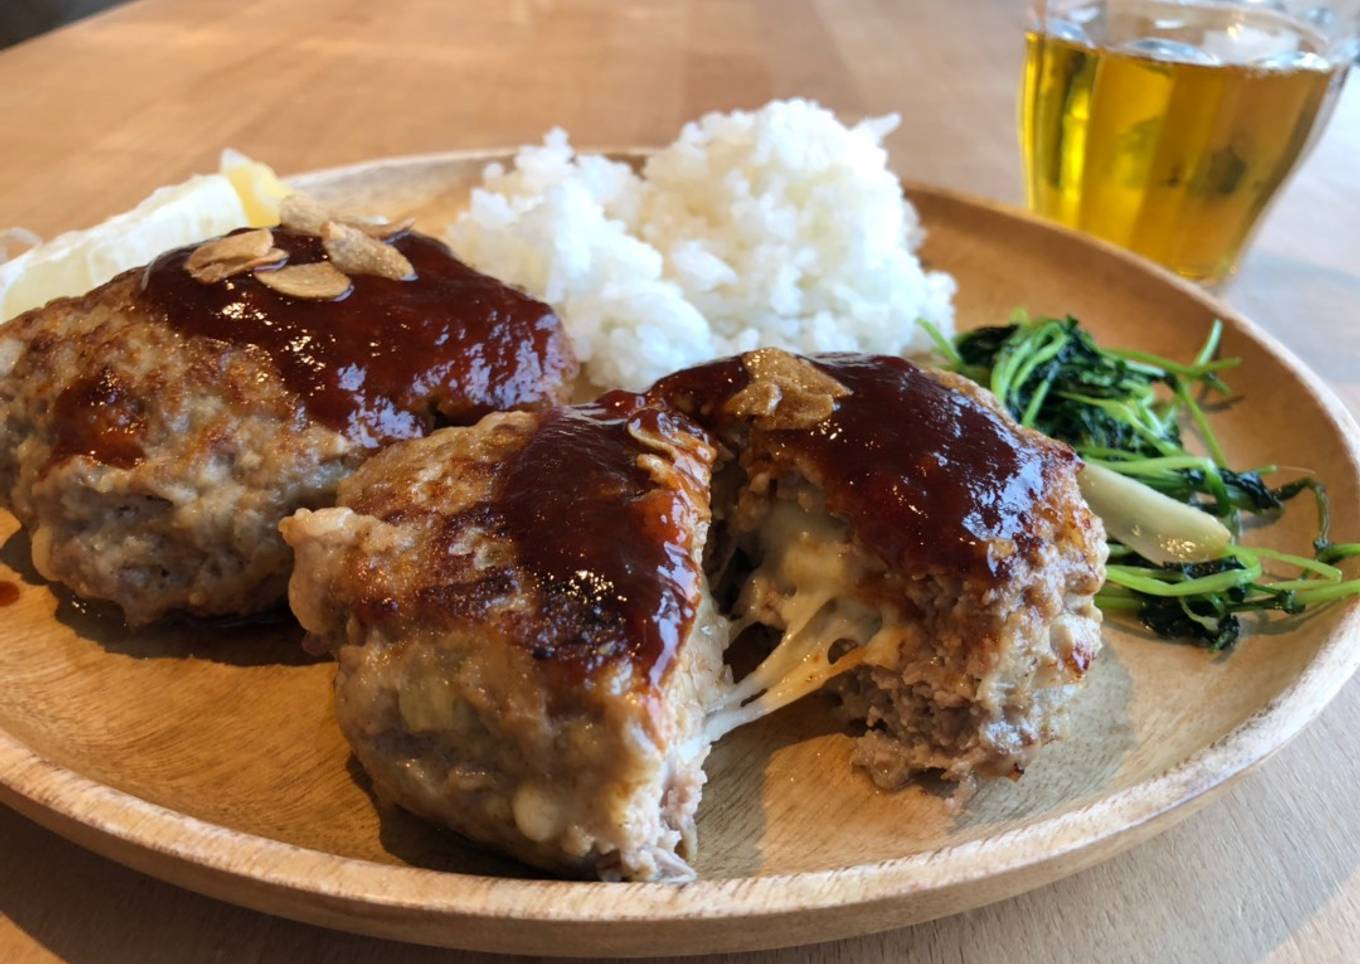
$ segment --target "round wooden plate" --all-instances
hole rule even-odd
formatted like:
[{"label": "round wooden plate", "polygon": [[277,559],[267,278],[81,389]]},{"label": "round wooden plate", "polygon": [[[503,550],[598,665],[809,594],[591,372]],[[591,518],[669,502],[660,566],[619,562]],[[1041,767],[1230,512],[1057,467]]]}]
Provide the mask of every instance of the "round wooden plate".
[{"label": "round wooden plate", "polygon": [[[496,951],[590,956],[716,952],[813,942],[909,924],[1004,898],[1089,866],[1181,819],[1297,733],[1335,694],[1360,661],[1360,607],[1354,602],[1256,632],[1226,658],[1115,626],[1075,708],[1071,738],[1047,749],[1021,781],[988,783],[960,812],[922,789],[883,794],[847,765],[849,740],[812,698],[724,739],[711,756],[700,821],[699,881],[683,887],[553,881],[377,804],[334,725],[330,694],[332,664],[306,658],[293,625],[212,630],[172,625],[136,633],[41,582],[30,565],[27,538],[3,515],[0,560],[22,589],[18,603],[0,613],[0,800],[102,854],[178,884],[230,901],[311,922],[410,941]],[[1360,463],[1355,422],[1322,384],[1273,339],[1202,292],[1131,255],[996,205],[920,186],[909,187],[930,234],[924,256],[957,277],[960,326],[999,322],[1015,307],[1077,315],[1106,342],[1188,358],[1215,316],[1227,322],[1223,352],[1245,358],[1232,380],[1246,395],[1214,416],[1233,464],[1309,465],[1332,489],[1338,537],[1360,538]],[[440,229],[491,155],[465,153],[377,162],[298,178],[308,191],[393,215],[414,212],[426,230]],[[1312,508],[1301,505],[1277,525],[1252,533],[1252,541],[1298,548],[1311,540]]]}]

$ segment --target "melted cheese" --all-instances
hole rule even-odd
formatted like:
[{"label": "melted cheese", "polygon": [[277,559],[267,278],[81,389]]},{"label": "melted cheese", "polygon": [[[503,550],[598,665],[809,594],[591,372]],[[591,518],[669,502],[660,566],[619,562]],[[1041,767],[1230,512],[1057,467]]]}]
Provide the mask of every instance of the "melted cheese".
[{"label": "melted cheese", "polygon": [[[844,524],[822,511],[809,511],[791,500],[779,500],[772,508],[758,534],[759,565],[744,586],[736,608],[741,617],[736,628],[758,623],[783,630],[779,644],[757,668],[720,696],[711,707],[704,734],[713,741],[738,726],[749,723],[817,689],[834,676],[862,663],[892,664],[900,637],[892,614],[862,601],[859,587],[861,568]],[[833,662],[830,653],[839,642],[848,642],[852,647]]]}]

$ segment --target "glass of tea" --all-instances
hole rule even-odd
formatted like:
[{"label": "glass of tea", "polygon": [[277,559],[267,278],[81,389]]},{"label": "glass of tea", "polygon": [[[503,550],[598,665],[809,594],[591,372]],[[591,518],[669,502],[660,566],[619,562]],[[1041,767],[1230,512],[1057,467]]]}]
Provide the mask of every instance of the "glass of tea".
[{"label": "glass of tea", "polygon": [[1229,276],[1268,203],[1325,126],[1360,40],[1360,0],[1033,0],[1019,122],[1029,206],[1038,213],[1128,247],[1197,282],[1215,286]]}]

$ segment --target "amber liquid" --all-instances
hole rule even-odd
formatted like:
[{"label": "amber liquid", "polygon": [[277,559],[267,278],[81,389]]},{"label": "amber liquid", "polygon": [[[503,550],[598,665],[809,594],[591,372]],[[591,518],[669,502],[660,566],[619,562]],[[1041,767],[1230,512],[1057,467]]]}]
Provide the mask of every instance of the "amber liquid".
[{"label": "amber liquid", "polygon": [[1306,67],[1269,67],[1235,64],[1209,66],[1156,59],[1030,32],[1028,40],[1020,125],[1029,205],[1036,212],[1126,246],[1194,280],[1214,285],[1229,275],[1265,207],[1325,123],[1344,80],[1345,68],[1333,68],[1314,56]]}]

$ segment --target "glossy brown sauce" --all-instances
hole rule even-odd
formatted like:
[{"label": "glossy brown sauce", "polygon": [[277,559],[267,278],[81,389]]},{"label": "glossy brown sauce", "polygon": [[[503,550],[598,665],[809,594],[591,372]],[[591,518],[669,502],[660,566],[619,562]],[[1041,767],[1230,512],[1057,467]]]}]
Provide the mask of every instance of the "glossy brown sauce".
[{"label": "glossy brown sauce", "polygon": [[[836,412],[810,430],[764,432],[778,461],[806,460],[815,470],[830,512],[848,521],[857,539],[890,564],[905,569],[938,568],[986,578],[1003,576],[1009,568],[1006,556],[996,553],[990,543],[1010,539],[1021,553],[1034,548],[1031,533],[1036,503],[1043,498],[1046,470],[1054,459],[1076,459],[1068,449],[1040,446],[1023,438],[987,406],[930,378],[920,367],[897,357],[850,354],[817,355],[812,361],[853,393],[837,401]],[[651,390],[654,395],[668,399],[722,433],[721,404],[750,382],[740,358],[731,358],[669,376]]]},{"label": "glossy brown sauce", "polygon": [[[393,241],[414,267],[418,278],[403,282],[369,275],[354,275],[351,293],[337,300],[315,301],[290,298],[269,289],[247,272],[211,285],[194,280],[183,267],[195,245],[162,254],[145,269],[139,299],[164,323],[184,333],[263,349],[314,418],[368,447],[423,435],[438,424],[472,424],[487,413],[553,401],[576,375],[576,361],[562,325],[549,307],[459,262],[439,240],[411,232]],[[290,265],[326,260],[320,238],[276,228],[273,242],[288,253]]]},{"label": "glossy brown sauce", "polygon": [[586,673],[612,659],[625,658],[655,685],[664,677],[695,616],[702,576],[690,556],[693,533],[680,523],[687,515],[679,494],[657,485],[637,464],[638,457],[650,451],[630,435],[630,427],[670,439],[698,432],[686,418],[648,405],[642,396],[613,391],[594,404],[548,411],[533,436],[509,466],[496,507],[508,535],[518,545],[520,566],[537,579],[546,627],[533,641],[535,658],[571,665]]},{"label": "glossy brown sauce", "polygon": [[7,580],[0,580],[0,607],[4,607],[9,606],[17,602],[20,597],[20,591],[18,586],[14,582]]},{"label": "glossy brown sauce", "polygon": [[113,370],[105,368],[93,376],[75,382],[59,395],[53,407],[54,442],[50,463],[55,464],[73,456],[82,455],[118,468],[131,468],[143,459],[142,436],[145,428],[144,401],[127,387]]}]

